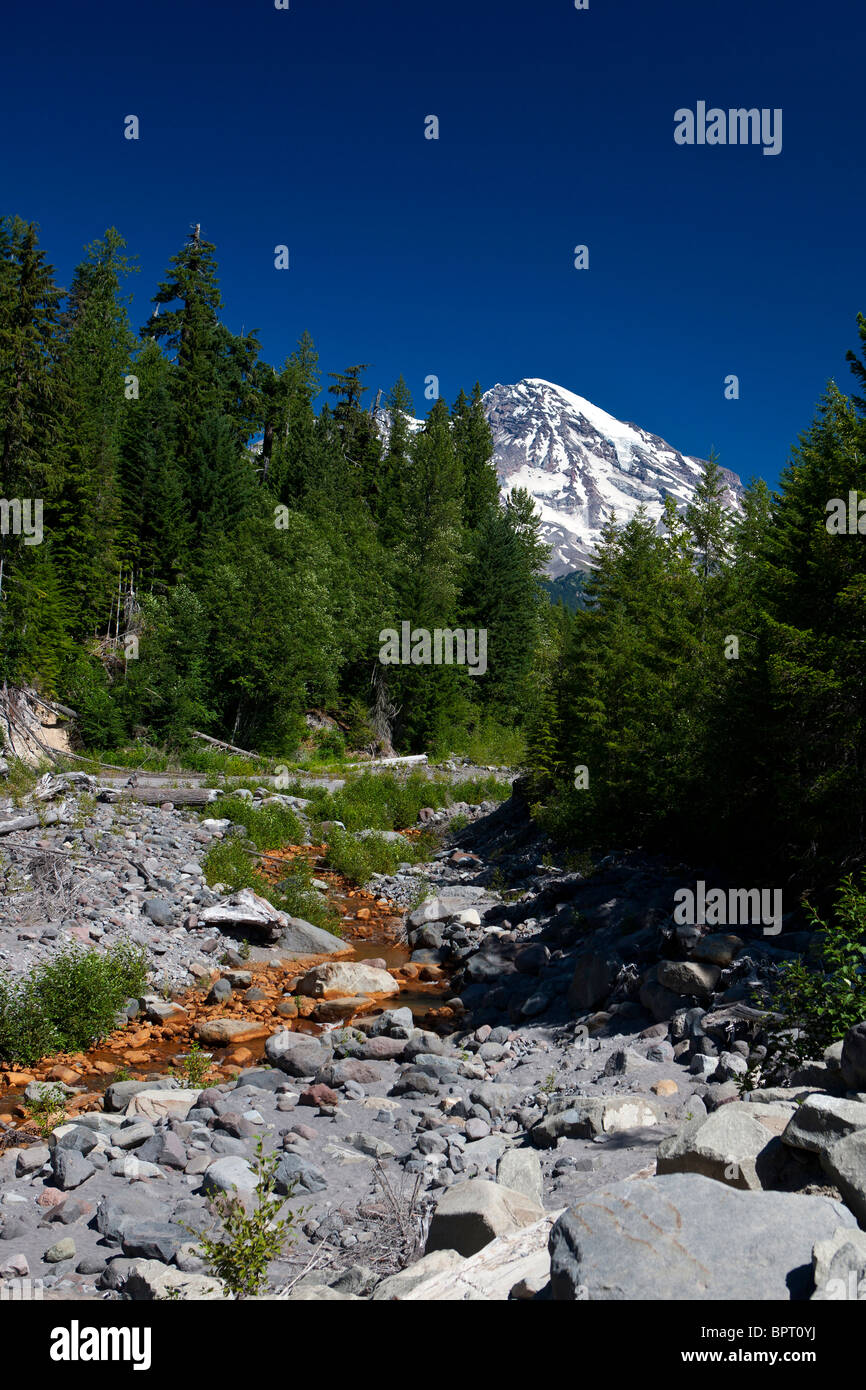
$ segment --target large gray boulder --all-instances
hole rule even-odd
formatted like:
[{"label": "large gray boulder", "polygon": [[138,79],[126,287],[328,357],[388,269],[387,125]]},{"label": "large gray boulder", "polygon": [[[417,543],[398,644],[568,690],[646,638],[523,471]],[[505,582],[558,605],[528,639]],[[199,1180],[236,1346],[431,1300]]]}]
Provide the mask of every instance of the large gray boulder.
[{"label": "large gray boulder", "polygon": [[840,1228],[833,1237],[817,1243],[813,1252],[813,1272],[815,1291],[811,1298],[818,1301],[866,1300],[866,1231]]},{"label": "large gray boulder", "polygon": [[623,1181],[596,1191],[561,1216],[550,1236],[552,1297],[557,1300],[732,1301],[807,1300],[813,1292],[812,1251],[816,1243],[833,1236],[840,1227],[855,1229],[855,1219],[842,1204],[827,1197],[774,1192],[744,1192],[692,1173]]},{"label": "large gray boulder", "polygon": [[331,1054],[315,1039],[286,1029],[269,1037],[265,1045],[265,1053],[268,1061],[290,1077],[312,1077],[330,1061]]},{"label": "large gray boulder", "polygon": [[372,1294],[372,1301],[394,1301],[402,1299],[416,1287],[435,1275],[455,1270],[463,1265],[465,1258],[453,1250],[442,1249],[431,1252],[401,1271],[388,1277],[379,1283]]},{"label": "large gray boulder", "polygon": [[662,987],[679,995],[705,997],[711,994],[718,982],[720,971],[717,966],[696,961],[675,961],[668,960],[660,962],[657,973],[657,980]]},{"label": "large gray boulder", "polygon": [[468,1257],[480,1250],[498,1236],[516,1231],[544,1217],[544,1210],[526,1195],[482,1178],[473,1178],[447,1188],[438,1203],[433,1215],[425,1249],[427,1254],[441,1250],[449,1250]]},{"label": "large gray boulder", "polygon": [[503,1153],[498,1162],[496,1174],[497,1182],[510,1189],[521,1192],[540,1207],[543,1207],[543,1175],[540,1161],[534,1150],[514,1148]]},{"label": "large gray boulder", "polygon": [[787,1155],[778,1136],[790,1118],[792,1108],[780,1106],[753,1106],[740,1102],[730,1102],[706,1117],[700,1116],[684,1123],[675,1134],[663,1140],[657,1152],[657,1174],[697,1173],[740,1189],[757,1191],[775,1185]]},{"label": "large gray boulder", "polygon": [[221,1193],[242,1197],[250,1195],[256,1191],[259,1180],[256,1173],[246,1159],[238,1155],[226,1155],[218,1158],[209,1165],[203,1176],[202,1189],[204,1193],[217,1195]]},{"label": "large gray boulder", "polygon": [[561,1138],[579,1138],[588,1139],[605,1134],[612,1134],[657,1125],[664,1114],[662,1106],[656,1100],[634,1095],[616,1097],[564,1097],[551,1103],[548,1112],[528,1133],[529,1141],[537,1148],[554,1148]]},{"label": "large gray boulder", "polygon": [[343,939],[304,920],[286,915],[286,924],[281,933],[280,946],[288,951],[311,955],[339,953],[347,951],[347,944]]},{"label": "large gray boulder", "polygon": [[840,1139],[821,1155],[822,1167],[838,1188],[846,1204],[862,1224],[866,1227],[866,1130],[858,1130]]},{"label": "large gray boulder", "polygon": [[812,1094],[794,1112],[782,1136],[783,1142],[792,1147],[820,1154],[826,1153],[840,1139],[861,1130],[866,1130],[866,1104],[828,1095]]}]

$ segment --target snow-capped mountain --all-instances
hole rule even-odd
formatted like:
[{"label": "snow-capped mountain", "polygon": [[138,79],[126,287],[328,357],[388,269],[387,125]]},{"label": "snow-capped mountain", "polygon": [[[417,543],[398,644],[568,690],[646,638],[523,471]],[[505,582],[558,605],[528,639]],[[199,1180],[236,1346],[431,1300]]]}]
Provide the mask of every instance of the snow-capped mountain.
[{"label": "snow-capped mountain", "polygon": [[[666,496],[673,496],[679,511],[688,503],[703,472],[703,460],[681,454],[662,439],[632,424],[623,423],[578,395],[542,379],[525,379],[514,385],[495,385],[482,397],[495,446],[494,459],[503,495],[514,488],[524,488],[534,497],[543,522],[543,537],[552,548],[548,570],[552,578],[587,565],[604,523],[615,512],[618,523],[626,522],[643,503],[650,518],[660,520]],[[736,508],[742,485],[736,474],[723,469],[729,505]]]}]

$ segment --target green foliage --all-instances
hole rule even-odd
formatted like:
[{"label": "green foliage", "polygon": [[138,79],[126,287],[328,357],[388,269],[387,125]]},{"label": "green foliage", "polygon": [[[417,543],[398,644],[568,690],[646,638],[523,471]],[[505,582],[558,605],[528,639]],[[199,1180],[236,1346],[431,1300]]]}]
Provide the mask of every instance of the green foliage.
[{"label": "green foliage", "polygon": [[63,1122],[66,1113],[64,1093],[57,1087],[46,1084],[40,1087],[37,1100],[24,1101],[24,1108],[27,1114],[28,1122],[35,1126],[43,1140],[47,1139],[57,1126]]},{"label": "green foliage", "polygon": [[768,1007],[781,1017],[766,1026],[769,1036],[767,1069],[792,1066],[806,1060],[819,1059],[829,1045],[843,1037],[850,1027],[866,1018],[866,875],[859,885],[850,874],[842,881],[838,891],[834,914],[829,924],[823,922],[814,908],[808,906],[808,916],[815,935],[811,962],[799,956],[796,960],[783,962]]},{"label": "green foliage", "polygon": [[511,786],[493,774],[463,781],[451,780],[445,777],[427,778],[417,773],[405,776],[388,773],[364,773],[346,781],[344,787],[332,794],[318,788],[305,788],[298,784],[294,791],[310,800],[309,815],[313,821],[339,820],[351,831],[364,829],[387,830],[406,829],[416,824],[422,807],[440,808],[456,800],[477,804],[486,799],[497,801],[507,798]]},{"label": "green foliage", "polygon": [[128,997],[142,994],[147,976],[147,957],[143,949],[121,942],[103,952],[73,947],[62,951],[21,980],[0,978],[0,1059],[29,1064],[52,1052],[81,1050],[90,1047],[113,1030],[115,1014]]},{"label": "green foliage", "polygon": [[193,1040],[190,1045],[188,1053],[182,1058],[179,1068],[173,1072],[183,1085],[196,1089],[201,1088],[204,1084],[213,1067],[212,1057],[204,1052],[197,1041]]},{"label": "green foliage", "polygon": [[324,930],[339,934],[339,919],[311,884],[312,872],[306,859],[300,858],[286,865],[279,883],[273,884],[258,872],[258,858],[250,842],[235,836],[212,844],[201,865],[208,885],[223,884],[227,892],[235,892],[246,887],[264,898],[279,910],[308,921]]},{"label": "green foliage", "polygon": [[412,841],[408,840],[398,844],[373,833],[362,837],[336,828],[330,831],[326,859],[329,866],[355,883],[362,885],[368,883],[373,874],[393,874],[401,862],[417,862],[419,853]]},{"label": "green foliage", "polygon": [[266,850],[281,848],[287,845],[301,843],[303,839],[303,829],[297,815],[289,808],[279,804],[257,806],[250,800],[234,795],[225,795],[206,807],[206,817],[229,820],[244,827],[249,840],[256,848]]},{"label": "green foliage", "polygon": [[256,1173],[258,1181],[252,1211],[247,1211],[242,1198],[220,1193],[213,1202],[220,1228],[216,1235],[184,1226],[195,1238],[208,1272],[221,1281],[230,1295],[237,1299],[255,1297],[266,1289],[269,1266],[296,1237],[296,1223],[304,1214],[303,1209],[280,1215],[295,1191],[291,1187],[286,1197],[275,1196],[276,1174],[281,1154],[265,1156],[261,1138],[257,1145]]},{"label": "green foliage", "polygon": [[292,916],[300,918],[337,936],[341,935],[339,915],[331,909],[321,893],[312,886],[313,871],[308,860],[298,856],[277,883],[272,900],[283,911]]}]

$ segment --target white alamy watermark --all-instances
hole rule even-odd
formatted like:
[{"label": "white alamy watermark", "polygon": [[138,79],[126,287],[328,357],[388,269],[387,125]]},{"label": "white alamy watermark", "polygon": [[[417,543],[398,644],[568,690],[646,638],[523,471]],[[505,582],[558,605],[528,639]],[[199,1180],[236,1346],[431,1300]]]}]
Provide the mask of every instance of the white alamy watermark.
[{"label": "white alamy watermark", "polygon": [[109,1327],[81,1326],[78,1320],[73,1319],[68,1327],[54,1327],[51,1333],[50,1359],[57,1362],[94,1361],[122,1361],[131,1362],[135,1371],[148,1370],[151,1365],[152,1330],[148,1327]]},{"label": "white alamy watermark", "polygon": [[42,521],[43,515],[43,499],[23,499],[0,499],[0,534],[4,535],[13,534],[17,536],[24,536],[24,545],[37,545],[42,543],[43,537]]},{"label": "white alamy watermark", "polygon": [[678,888],[673,896],[676,906],[673,915],[676,924],[720,926],[762,925],[764,935],[776,935],[781,932],[782,918],[782,889],[731,889],[726,892],[718,887],[707,890],[705,881],[697,881],[695,892],[689,888]]},{"label": "white alamy watermark", "polygon": [[847,504],[845,500],[840,498],[830,499],[824,508],[827,513],[826,528],[829,534],[857,534],[866,535],[866,494],[861,499],[857,491],[851,490],[848,495]]},{"label": "white alamy watermark", "polygon": [[674,115],[675,126],[674,135],[675,142],[680,145],[763,145],[763,155],[778,155],[782,150],[782,130],[783,112],[781,108],[739,108],[726,110],[707,106],[706,101],[698,101],[694,111],[689,108],[679,108]]},{"label": "white alamy watermark", "polygon": [[411,622],[403,620],[399,633],[396,628],[383,629],[379,635],[379,662],[384,665],[466,665],[471,675],[478,676],[485,675],[487,668],[487,629],[436,629],[412,628]]},{"label": "white alamy watermark", "polygon": [[0,1302],[7,1301],[42,1301],[44,1294],[44,1288],[42,1279],[33,1279],[27,1276],[0,1279]]}]

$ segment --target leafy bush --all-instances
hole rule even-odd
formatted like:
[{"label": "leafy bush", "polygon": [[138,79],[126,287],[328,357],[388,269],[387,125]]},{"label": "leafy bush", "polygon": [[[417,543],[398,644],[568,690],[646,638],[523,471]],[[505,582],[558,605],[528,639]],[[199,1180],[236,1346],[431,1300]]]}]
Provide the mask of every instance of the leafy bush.
[{"label": "leafy bush", "polygon": [[386,773],[364,773],[348,781],[334,794],[317,788],[309,789],[298,784],[293,790],[310,800],[309,814],[313,820],[339,820],[351,831],[360,829],[397,830],[413,826],[417,820],[422,807],[440,808],[458,800],[476,804],[485,799],[501,801],[510,796],[510,784],[499,779],[495,775],[459,782],[440,777],[427,778],[418,773],[403,776]]},{"label": "leafy bush", "polygon": [[64,1121],[66,1113],[64,1093],[57,1087],[43,1084],[36,1100],[25,1102],[24,1107],[27,1113],[28,1121],[35,1126],[43,1140],[47,1139],[56,1127]]},{"label": "leafy bush", "polygon": [[339,935],[339,920],[311,885],[312,871],[307,860],[302,857],[287,865],[284,874],[277,884],[270,883],[258,870],[258,862],[250,842],[236,837],[213,843],[201,864],[208,885],[220,883],[231,893],[247,887],[268,901],[279,910],[301,918],[323,929]]},{"label": "leafy bush", "polygon": [[769,1024],[768,1070],[789,1067],[820,1056],[830,1044],[843,1037],[850,1027],[866,1018],[866,874],[860,886],[855,885],[852,875],[842,881],[838,891],[833,921],[826,925],[810,905],[806,910],[815,933],[813,951],[814,965],[810,967],[802,957],[782,963],[769,1007],[781,1017]]},{"label": "leafy bush", "polygon": [[81,1050],[90,1047],[114,1029],[115,1015],[127,998],[143,993],[148,970],[146,951],[123,941],[105,952],[74,947],[63,951],[21,980],[0,979],[0,1059],[29,1064],[52,1052]]},{"label": "leafy bush", "polygon": [[346,738],[343,732],[338,728],[328,727],[317,732],[316,745],[319,754],[340,761],[346,757]]},{"label": "leafy bush", "polygon": [[332,910],[312,884],[313,871],[307,858],[300,857],[293,862],[275,887],[273,901],[278,908],[292,916],[301,918],[335,935],[341,935],[339,915]]},{"label": "leafy bush", "polygon": [[301,842],[305,836],[298,818],[290,808],[277,804],[258,807],[248,800],[239,796],[227,795],[207,806],[207,817],[226,818],[245,827],[249,839],[256,848],[267,850]]},{"label": "leafy bush", "polygon": [[361,885],[366,884],[374,873],[393,874],[401,862],[417,862],[418,852],[412,842],[407,840],[400,844],[376,835],[360,837],[338,829],[330,831],[326,860],[329,866],[354,882]]},{"label": "leafy bush", "polygon": [[182,1083],[194,1089],[201,1088],[213,1067],[213,1062],[211,1056],[203,1051],[198,1042],[193,1040],[186,1055],[182,1058],[180,1066],[175,1074]]},{"label": "leafy bush", "polygon": [[267,1274],[270,1263],[281,1255],[289,1242],[295,1239],[295,1223],[304,1211],[292,1212],[281,1219],[280,1214],[294,1191],[291,1187],[286,1197],[275,1196],[276,1171],[281,1155],[264,1156],[262,1139],[257,1144],[256,1171],[258,1182],[254,1209],[248,1213],[238,1195],[219,1194],[213,1203],[221,1228],[216,1236],[184,1226],[195,1238],[209,1273],[221,1281],[229,1293],[238,1299],[257,1296],[267,1287]]}]

